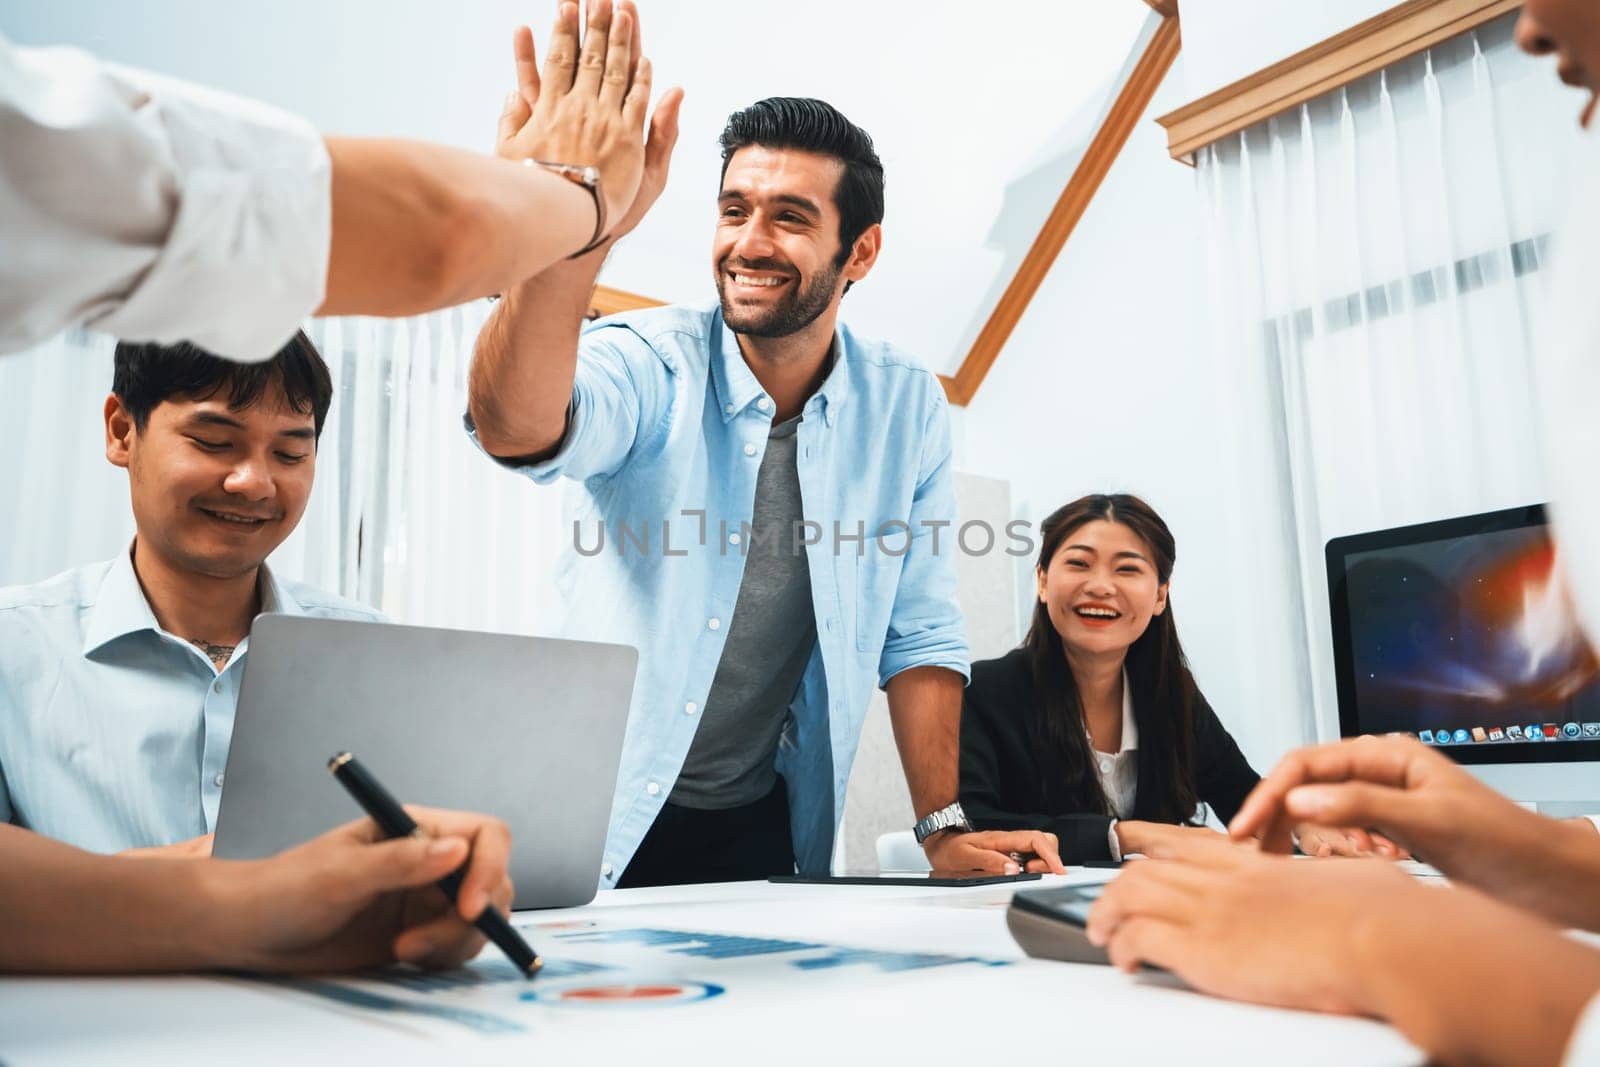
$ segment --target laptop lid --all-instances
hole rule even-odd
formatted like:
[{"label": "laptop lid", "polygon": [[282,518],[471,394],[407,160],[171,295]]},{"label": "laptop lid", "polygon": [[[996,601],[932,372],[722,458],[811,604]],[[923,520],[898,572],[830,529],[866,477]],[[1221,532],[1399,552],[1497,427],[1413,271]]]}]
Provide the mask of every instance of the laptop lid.
[{"label": "laptop lid", "polygon": [[325,768],[330,756],[351,750],[402,802],[490,813],[509,824],[513,837],[511,870],[518,908],[576,906],[592,900],[597,887],[637,664],[637,651],[623,645],[265,614],[253,623],[217,821],[214,854],[221,858],[255,858],[281,851],[362,814]]}]

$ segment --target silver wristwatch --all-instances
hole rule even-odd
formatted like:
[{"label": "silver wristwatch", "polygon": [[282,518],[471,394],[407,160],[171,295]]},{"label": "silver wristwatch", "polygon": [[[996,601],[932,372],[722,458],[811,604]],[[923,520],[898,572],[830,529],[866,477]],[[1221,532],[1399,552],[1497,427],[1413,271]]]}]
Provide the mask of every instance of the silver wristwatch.
[{"label": "silver wristwatch", "polygon": [[914,833],[918,844],[922,844],[927,838],[942,830],[957,830],[968,832],[974,829],[968,820],[959,801],[950,804],[929,814],[915,824]]}]

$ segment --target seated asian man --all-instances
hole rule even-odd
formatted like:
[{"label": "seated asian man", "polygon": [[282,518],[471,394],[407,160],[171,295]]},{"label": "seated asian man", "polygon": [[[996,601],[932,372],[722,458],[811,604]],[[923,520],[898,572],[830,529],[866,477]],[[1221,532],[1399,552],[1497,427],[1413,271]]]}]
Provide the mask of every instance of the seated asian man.
[{"label": "seated asian man", "polygon": [[104,408],[107,459],[127,470],[137,536],[129,550],[110,560],[76,568],[34,585],[0,590],[0,819],[93,851],[181,845],[179,851],[208,855],[218,808],[251,622],[260,612],[379,621],[371,609],[275,576],[263,561],[297,527],[312,489],[319,436],[333,397],[329,371],[310,340],[301,332],[268,362],[250,365],[228,362],[191,345],[117,345],[113,389]]}]

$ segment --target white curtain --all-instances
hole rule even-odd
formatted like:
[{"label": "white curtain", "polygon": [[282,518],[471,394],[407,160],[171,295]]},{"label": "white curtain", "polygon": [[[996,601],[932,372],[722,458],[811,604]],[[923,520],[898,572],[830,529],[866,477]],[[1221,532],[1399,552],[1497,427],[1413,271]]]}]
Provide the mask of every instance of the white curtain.
[{"label": "white curtain", "polygon": [[1197,163],[1212,291],[1218,415],[1234,428],[1235,453],[1220,460],[1219,482],[1236,551],[1227,564],[1238,588],[1249,658],[1238,665],[1260,692],[1259,740],[1274,751],[1339,734],[1323,546],[1334,536],[1540,501],[1544,496],[1529,367],[1535,328],[1544,315],[1549,238],[1558,221],[1568,158],[1577,142],[1577,97],[1557,83],[1549,64],[1524,57],[1512,43],[1510,15],[1206,148]]},{"label": "white curtain", "polygon": [[[490,305],[481,302],[409,320],[319,319],[307,327],[335,378],[335,399],[320,442],[314,491],[300,526],[269,561],[281,574],[365,602],[406,623],[527,633],[550,629],[552,564],[570,531],[562,528],[559,488],[541,488],[495,465],[471,446],[462,428],[466,371],[473,343]],[[127,546],[134,532],[124,473],[105,461],[100,411],[111,384],[111,339],[74,331],[28,352],[0,359],[0,585],[34,582],[74,565],[109,557]]]}]

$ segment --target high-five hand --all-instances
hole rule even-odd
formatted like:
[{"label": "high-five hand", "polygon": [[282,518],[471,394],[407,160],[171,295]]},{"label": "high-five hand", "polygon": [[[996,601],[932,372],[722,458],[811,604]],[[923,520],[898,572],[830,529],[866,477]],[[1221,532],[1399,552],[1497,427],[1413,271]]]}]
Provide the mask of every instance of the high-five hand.
[{"label": "high-five hand", "polygon": [[[668,177],[671,158],[679,133],[679,113],[684,94],[682,89],[675,87],[664,93],[650,118],[648,138],[645,148],[643,174],[634,200],[623,216],[609,230],[609,238],[614,241],[635,229],[664,190]],[[637,27],[636,13],[632,0],[621,0],[618,9],[634,15]],[[648,62],[646,58],[640,64],[648,71]],[[636,50],[641,38],[635,31]]]},{"label": "high-five hand", "polygon": [[644,133],[651,86],[650,63],[639,55],[637,13],[630,3],[614,9],[611,0],[593,0],[580,41],[578,4],[566,2],[559,7],[542,74],[536,62],[532,32],[521,26],[513,33],[517,88],[508,98],[499,123],[496,151],[503,158],[595,167],[600,173],[599,191],[604,203],[605,230],[610,235],[634,202],[645,167]]}]

